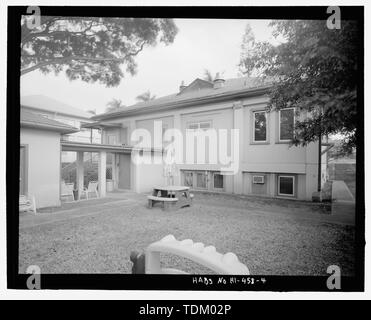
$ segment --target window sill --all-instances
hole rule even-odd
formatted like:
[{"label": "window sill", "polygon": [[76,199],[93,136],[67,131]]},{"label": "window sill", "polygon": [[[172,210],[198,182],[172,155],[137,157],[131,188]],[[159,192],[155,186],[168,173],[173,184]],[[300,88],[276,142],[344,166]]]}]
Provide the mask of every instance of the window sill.
[{"label": "window sill", "polygon": [[264,141],[260,142],[259,141],[255,142],[250,142],[250,145],[268,145],[271,143],[268,141]]},{"label": "window sill", "polygon": [[277,141],[274,143],[279,144],[290,144],[291,142],[291,140],[283,140],[281,141]]},{"label": "window sill", "polygon": [[277,195],[276,198],[281,199],[296,199],[296,196],[294,195]]}]

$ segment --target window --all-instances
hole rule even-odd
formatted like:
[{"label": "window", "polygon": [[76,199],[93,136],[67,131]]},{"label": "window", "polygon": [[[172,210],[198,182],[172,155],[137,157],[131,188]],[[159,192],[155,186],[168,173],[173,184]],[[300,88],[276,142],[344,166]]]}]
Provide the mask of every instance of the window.
[{"label": "window", "polygon": [[28,168],[27,151],[26,146],[20,146],[20,165],[19,170],[20,168],[19,183],[19,191],[20,195],[27,195],[27,172]]},{"label": "window", "polygon": [[210,129],[211,127],[211,123],[209,122],[200,122],[199,125],[200,129]]},{"label": "window", "polygon": [[199,124],[197,123],[193,123],[195,124],[190,124],[188,125],[188,129],[198,129],[199,128]]},{"label": "window", "polygon": [[184,172],[184,185],[189,187],[193,187],[193,172]]},{"label": "window", "polygon": [[254,127],[253,137],[253,141],[256,142],[266,142],[267,140],[267,121],[266,112],[264,111],[257,111],[255,112],[254,113],[254,122],[253,129]]},{"label": "window", "polygon": [[283,109],[279,111],[279,140],[282,141],[288,141],[292,139],[293,138],[293,134],[295,117],[295,112],[294,108],[290,108],[286,109]]},{"label": "window", "polygon": [[117,144],[117,140],[116,137],[117,139],[116,135],[107,135],[107,141],[109,145],[113,145]]},{"label": "window", "polygon": [[278,195],[287,196],[294,196],[294,185],[295,177],[293,176],[278,176]]},{"label": "window", "polygon": [[225,180],[224,182],[225,177],[218,171],[188,170],[182,170],[181,176],[182,174],[182,182],[185,186],[196,189],[201,189],[213,191],[217,191],[221,192],[225,190]]},{"label": "window", "polygon": [[214,173],[213,175],[213,179],[214,189],[224,189],[224,176],[218,173]]},{"label": "window", "polygon": [[207,177],[206,173],[196,173],[196,182],[197,188],[199,188],[206,189],[207,187]]},{"label": "window", "polygon": [[196,122],[188,124],[188,129],[199,129],[206,130],[211,128],[211,121],[204,121],[200,122]]}]

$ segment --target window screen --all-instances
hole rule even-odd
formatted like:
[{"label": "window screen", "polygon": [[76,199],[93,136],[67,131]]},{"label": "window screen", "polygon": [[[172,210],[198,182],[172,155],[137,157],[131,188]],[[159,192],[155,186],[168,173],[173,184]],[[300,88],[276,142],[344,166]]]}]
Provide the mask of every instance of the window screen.
[{"label": "window screen", "polygon": [[278,190],[279,195],[294,195],[294,177],[280,176],[279,177],[279,192]]},{"label": "window screen", "polygon": [[206,188],[207,186],[206,181],[207,177],[205,173],[198,173],[196,174],[197,180],[197,187],[200,188]]},{"label": "window screen", "polygon": [[213,176],[214,176],[214,188],[221,189],[225,188],[224,187],[224,185],[223,181],[224,183],[223,175],[215,173]]}]

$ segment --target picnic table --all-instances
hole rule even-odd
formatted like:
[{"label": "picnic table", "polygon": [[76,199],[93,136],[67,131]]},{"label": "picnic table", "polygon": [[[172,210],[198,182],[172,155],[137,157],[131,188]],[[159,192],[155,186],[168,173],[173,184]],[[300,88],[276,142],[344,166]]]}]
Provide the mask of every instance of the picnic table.
[{"label": "picnic table", "polygon": [[151,208],[157,203],[162,204],[164,209],[175,208],[181,208],[187,206],[191,206],[192,202],[193,195],[189,191],[190,188],[185,186],[161,186],[153,188],[152,195],[148,196],[148,207]]}]

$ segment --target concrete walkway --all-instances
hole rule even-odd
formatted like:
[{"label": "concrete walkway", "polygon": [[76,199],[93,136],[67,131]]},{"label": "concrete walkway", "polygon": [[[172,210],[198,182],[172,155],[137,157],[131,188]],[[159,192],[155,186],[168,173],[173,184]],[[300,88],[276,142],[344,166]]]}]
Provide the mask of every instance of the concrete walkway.
[{"label": "concrete walkway", "polygon": [[332,184],[332,215],[346,221],[354,225],[355,223],[355,201],[353,196],[349,189],[344,181],[334,180]]},{"label": "concrete walkway", "polygon": [[332,184],[332,200],[335,201],[353,201],[354,203],[354,198],[351,192],[345,182],[340,180],[334,180]]},{"label": "concrete walkway", "polygon": [[114,208],[123,207],[131,207],[144,204],[145,199],[145,195],[127,191],[121,192],[107,193],[107,198],[102,198],[63,203],[60,207],[46,208],[40,209],[36,215],[28,213],[21,213],[19,217],[19,227],[20,229],[42,225],[77,218],[109,212]]}]

